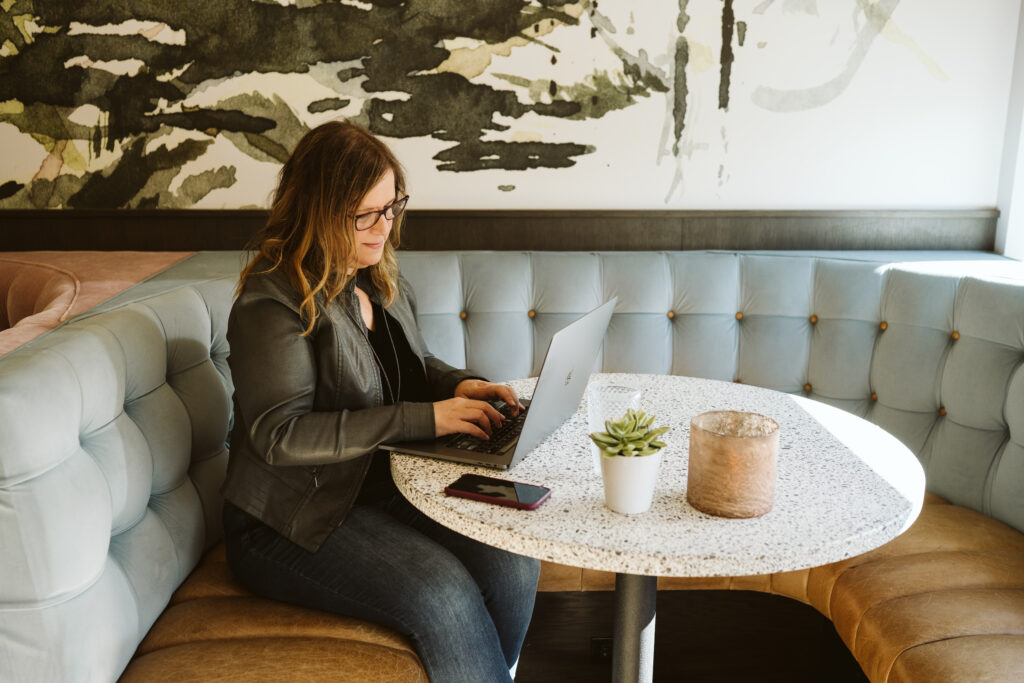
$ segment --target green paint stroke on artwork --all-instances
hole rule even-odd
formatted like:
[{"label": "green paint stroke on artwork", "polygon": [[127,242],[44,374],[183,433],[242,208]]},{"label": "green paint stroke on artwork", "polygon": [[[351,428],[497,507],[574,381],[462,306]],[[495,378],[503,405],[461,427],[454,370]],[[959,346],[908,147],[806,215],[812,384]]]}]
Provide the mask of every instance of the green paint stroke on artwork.
[{"label": "green paint stroke on artwork", "polygon": [[216,169],[211,169],[185,179],[182,183],[175,201],[180,207],[187,207],[196,203],[212,191],[219,188],[228,188],[236,183],[236,168],[223,166]]},{"label": "green paint stroke on artwork", "polygon": [[148,154],[144,154],[145,138],[141,137],[127,144],[118,164],[109,175],[98,173],[91,174],[79,192],[69,199],[68,204],[71,208],[94,208],[108,206],[128,207],[150,205],[154,193],[137,197],[146,185],[150,176],[162,170],[176,169],[200,157],[212,141],[187,140],[172,149],[162,147]]},{"label": "green paint stroke on artwork", "polygon": [[[606,71],[593,73],[582,82],[564,86],[556,85],[554,93],[550,93],[551,98],[558,98],[549,105],[534,105],[535,110],[545,114],[577,120],[602,117],[611,111],[627,108],[636,102],[635,97],[648,97],[651,91],[633,79],[628,82],[621,81],[615,83]],[[537,99],[550,81],[543,79],[532,80],[509,74],[496,73],[492,75],[516,86],[527,88],[531,97]],[[564,105],[562,110],[557,109],[559,104]]]},{"label": "green paint stroke on artwork", "polygon": [[85,183],[84,178],[75,175],[63,174],[53,180],[45,179],[38,179],[26,187],[27,202],[23,202],[18,205],[36,208],[58,208],[66,206],[67,198],[76,194]]},{"label": "green paint stroke on artwork", "polygon": [[736,27],[738,42],[739,47],[743,47],[745,43],[747,27],[747,23],[743,21],[736,21]]},{"label": "green paint stroke on artwork", "polygon": [[311,113],[322,113],[327,111],[331,111],[343,109],[349,105],[351,101],[350,99],[334,98],[325,98],[311,103],[307,106],[307,110]]},{"label": "green paint stroke on artwork", "polygon": [[718,99],[718,108],[727,111],[729,102],[729,92],[732,66],[734,59],[732,44],[733,30],[735,19],[732,0],[724,0],[721,27],[722,41],[720,59],[720,75]]},{"label": "green paint stroke on artwork", "polygon": [[685,125],[688,92],[687,75],[686,71],[689,61],[689,44],[684,32],[689,20],[689,16],[687,12],[688,0],[679,0],[678,7],[677,27],[679,34],[675,44],[675,50],[673,84],[673,154],[678,157],[680,149],[680,143]]},{"label": "green paint stroke on artwork", "polygon": [[217,106],[231,110],[243,110],[264,119],[275,121],[275,126],[262,132],[246,131],[227,131],[223,133],[239,150],[258,161],[283,164],[300,138],[308,131],[308,127],[299,120],[290,107],[277,94],[270,99],[256,92],[223,99]]}]

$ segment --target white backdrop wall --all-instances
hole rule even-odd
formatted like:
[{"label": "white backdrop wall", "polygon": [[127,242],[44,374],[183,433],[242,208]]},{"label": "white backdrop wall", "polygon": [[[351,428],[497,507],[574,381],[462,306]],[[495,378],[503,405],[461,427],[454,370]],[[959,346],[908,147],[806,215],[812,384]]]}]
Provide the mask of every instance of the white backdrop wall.
[{"label": "white backdrop wall", "polygon": [[[337,19],[331,33],[353,38],[336,49],[323,48],[322,22],[290,42],[292,54],[268,46],[266,63],[233,61],[252,47],[228,44],[221,55],[200,52],[198,37],[216,18],[206,13],[196,25],[188,14],[123,16],[113,3],[98,3],[21,22],[22,43],[0,49],[0,207],[161,207],[234,208],[266,206],[282,157],[302,132],[325,120],[350,117],[386,138],[407,168],[415,207],[434,209],[870,209],[991,207],[997,200],[1020,5],[1019,0],[599,0],[555,5],[550,2],[498,3],[512,14],[499,16],[483,2],[460,4],[460,20],[444,14],[450,2],[423,0],[387,10],[359,0],[322,4],[281,1],[271,9],[264,1],[240,40],[256,35],[268,21],[280,32],[304,26],[314,10]],[[63,88],[34,88],[22,81],[45,72],[24,65],[53,55],[39,47],[64,39],[53,78],[71,78]],[[120,78],[141,89],[146,110],[133,114],[113,96]],[[103,53],[118,36],[148,50],[141,59]],[[392,25],[413,25],[413,8],[434,22],[415,35],[390,33]],[[481,94],[503,100],[490,112],[468,101]],[[235,13],[249,0],[212,4]],[[462,125],[483,111],[485,122],[476,128]],[[446,101],[437,83],[458,85]],[[274,41],[259,36],[257,55]],[[365,39],[365,55],[351,49]]]}]

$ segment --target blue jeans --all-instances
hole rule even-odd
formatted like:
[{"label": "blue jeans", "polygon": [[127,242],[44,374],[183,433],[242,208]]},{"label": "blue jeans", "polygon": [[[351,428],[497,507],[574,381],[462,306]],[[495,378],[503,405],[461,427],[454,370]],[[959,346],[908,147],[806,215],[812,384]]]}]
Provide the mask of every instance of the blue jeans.
[{"label": "blue jeans", "polygon": [[242,585],[256,594],[297,605],[339,613],[385,625],[410,638],[432,683],[483,683],[512,681],[509,669],[516,663],[533,611],[540,562],[482,544],[454,532],[426,517],[398,494],[372,504],[357,504],[315,553],[308,552],[229,503],[224,504],[224,523],[227,557],[232,572]]}]

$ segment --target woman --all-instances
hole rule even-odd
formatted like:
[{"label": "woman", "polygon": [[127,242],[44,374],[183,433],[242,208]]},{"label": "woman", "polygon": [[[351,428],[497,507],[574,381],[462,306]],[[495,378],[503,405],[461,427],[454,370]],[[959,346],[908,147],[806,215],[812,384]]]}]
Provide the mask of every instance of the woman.
[{"label": "woman", "polygon": [[428,353],[416,323],[413,291],[398,271],[395,254],[406,197],[403,170],[385,145],[361,127],[332,121],[306,133],[283,168],[267,224],[254,238],[255,257],[243,271],[228,325],[235,418],[226,483],[224,521],[228,560],[237,579],[252,592],[287,602],[362,618],[392,627],[411,639],[432,682],[510,681],[533,609],[540,563],[470,540],[430,520],[404,500],[392,482],[386,454],[377,450],[383,442],[427,438],[460,432],[485,438],[503,418],[487,401],[501,398],[517,412],[521,405],[510,387],[489,383],[443,363]]}]

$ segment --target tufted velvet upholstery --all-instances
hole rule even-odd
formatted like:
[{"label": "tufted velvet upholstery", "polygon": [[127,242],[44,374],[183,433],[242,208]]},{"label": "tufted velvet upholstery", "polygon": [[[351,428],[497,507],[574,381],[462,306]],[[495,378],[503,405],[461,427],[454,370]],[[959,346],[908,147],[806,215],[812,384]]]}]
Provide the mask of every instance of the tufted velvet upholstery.
[{"label": "tufted velvet upholstery", "polygon": [[[873,681],[956,680],[970,661],[976,672],[1001,661],[994,680],[1009,680],[1024,651],[1021,601],[1024,547],[1024,274],[1019,263],[984,254],[643,252],[627,253],[409,253],[400,255],[403,269],[417,293],[424,336],[436,355],[499,380],[536,373],[553,331],[614,294],[620,299],[595,370],[679,373],[747,382],[811,396],[867,417],[902,438],[924,462],[933,497],[910,532],[872,553],[825,567],[761,577],[661,581],[662,587],[724,587],[772,591],[810,603],[829,617]],[[113,680],[135,656],[125,680],[205,679],[218,674],[279,680],[283,664],[307,667],[325,642],[346,642],[328,668],[301,669],[322,681],[342,670],[374,672],[372,680],[406,680],[421,673],[414,652],[402,638],[370,625],[262,604],[232,584],[216,547],[199,562],[220,537],[218,487],[225,471],[231,388],[224,331],[240,257],[235,253],[199,254],[0,360],[0,680]],[[602,588],[609,575],[547,565],[549,587]]]},{"label": "tufted velvet upholstery", "polygon": [[8,354],[0,373],[0,546],[5,550],[0,557],[0,641],[4,645],[0,668],[4,680],[106,680],[116,676],[176,589],[219,535],[219,488],[226,466],[225,432],[229,420],[231,387],[224,334],[233,281],[232,277],[175,290],[44,337],[32,352]]}]

